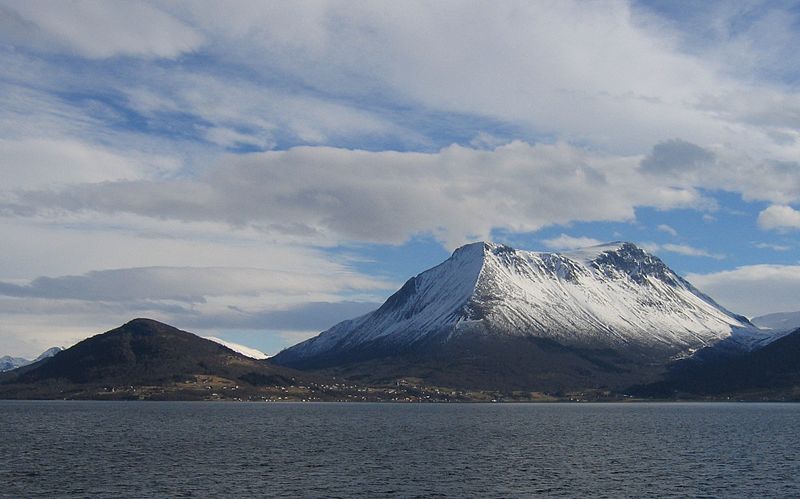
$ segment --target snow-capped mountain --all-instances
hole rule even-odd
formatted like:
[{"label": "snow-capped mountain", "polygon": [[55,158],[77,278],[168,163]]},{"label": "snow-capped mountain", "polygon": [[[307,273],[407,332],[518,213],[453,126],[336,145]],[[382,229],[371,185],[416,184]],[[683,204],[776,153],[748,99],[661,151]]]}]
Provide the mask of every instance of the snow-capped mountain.
[{"label": "snow-capped mountain", "polygon": [[800,311],[792,312],[775,313],[753,318],[751,322],[760,328],[775,331],[776,333],[792,331],[800,327]]},{"label": "snow-capped mountain", "polygon": [[30,360],[22,358],[6,356],[0,357],[0,372],[10,371],[11,370],[34,363],[53,356],[63,350],[63,347],[52,347],[41,354],[33,360]]},{"label": "snow-capped mountain", "polygon": [[513,338],[539,338],[570,347],[658,352],[667,357],[689,353],[727,338],[745,346],[766,337],[745,318],[726,310],[667,267],[661,260],[631,243],[619,242],[563,253],[543,253],[516,250],[507,246],[481,242],[460,247],[443,263],[412,278],[377,310],[355,319],[342,322],[313,338],[281,352],[274,359],[277,363],[301,367],[305,365],[336,365],[338,359],[354,359],[378,356],[424,344],[429,347],[432,341],[445,344],[456,338],[472,337]]}]

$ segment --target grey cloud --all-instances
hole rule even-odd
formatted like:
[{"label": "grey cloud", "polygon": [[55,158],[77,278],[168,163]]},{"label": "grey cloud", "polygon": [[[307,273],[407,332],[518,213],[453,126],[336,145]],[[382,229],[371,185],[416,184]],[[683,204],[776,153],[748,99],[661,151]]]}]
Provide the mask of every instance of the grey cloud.
[{"label": "grey cloud", "polygon": [[637,205],[663,208],[699,206],[704,201],[694,190],[655,185],[640,175],[634,158],[601,156],[565,144],[537,145],[514,142],[489,151],[453,146],[431,153],[367,152],[324,147],[299,147],[288,150],[229,157],[195,180],[155,181],[126,181],[76,185],[56,191],[46,190],[18,192],[15,200],[4,207],[23,216],[33,207],[43,213],[63,210],[69,212],[133,213],[159,219],[224,222],[237,226],[247,225],[285,236],[288,227],[293,236],[327,244],[348,240],[398,244],[415,234],[431,233],[451,247],[462,243],[471,236],[487,237],[494,227],[526,232],[559,223],[632,219]]},{"label": "grey cloud", "polygon": [[641,165],[643,170],[653,173],[680,173],[686,171],[691,171],[699,167],[712,163],[715,159],[714,153],[695,144],[679,139],[673,139],[654,145],[651,154],[642,160]]},{"label": "grey cloud", "polygon": [[134,301],[150,299],[189,302],[204,302],[205,298],[203,292],[192,292],[190,285],[180,289],[163,286],[163,280],[157,278],[158,269],[120,269],[105,271],[93,271],[80,276],[38,277],[25,286],[0,281],[0,295],[23,298],[69,299],[95,301]]},{"label": "grey cloud", "polygon": [[290,331],[322,331],[341,321],[357,317],[376,309],[381,305],[375,302],[342,301],[344,302],[310,302],[280,310],[269,310],[250,312],[232,307],[229,313],[214,314],[209,316],[197,316],[189,322],[199,327],[205,328],[248,329],[260,329]]},{"label": "grey cloud", "polygon": [[80,318],[90,317],[110,325],[123,322],[137,316],[147,316],[191,330],[252,330],[275,331],[322,331],[341,321],[358,317],[379,307],[381,303],[360,301],[322,302],[316,301],[296,304],[278,309],[266,308],[247,310],[234,306],[229,306],[223,309],[206,309],[185,304],[153,300],[113,301],[80,301],[49,297],[12,296],[0,296],[0,313],[9,316],[32,315],[38,317],[55,317],[72,322]]},{"label": "grey cloud", "polygon": [[52,277],[39,277],[27,284],[0,282],[0,294],[7,297],[61,299],[112,302],[174,301],[188,303],[205,303],[208,298],[221,296],[254,297],[269,293],[302,296],[314,291],[333,292],[355,287],[375,288],[375,282],[353,276],[306,273],[247,268],[223,267],[143,267],[94,271],[80,275]]}]

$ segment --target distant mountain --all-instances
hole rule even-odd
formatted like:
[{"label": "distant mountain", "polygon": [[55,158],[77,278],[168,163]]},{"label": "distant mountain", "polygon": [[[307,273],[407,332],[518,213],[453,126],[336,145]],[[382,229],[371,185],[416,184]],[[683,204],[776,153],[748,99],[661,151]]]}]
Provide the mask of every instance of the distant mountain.
[{"label": "distant mountain", "polygon": [[679,398],[707,397],[716,399],[729,397],[735,399],[758,400],[800,400],[800,328],[777,339],[760,349],[733,357],[719,358],[700,362],[695,359],[687,359],[675,364],[665,380],[647,385],[634,388],[631,392],[648,397]]},{"label": "distant mountain", "polygon": [[45,359],[53,357],[65,349],[64,347],[51,347],[34,359],[31,363],[35,363]]},{"label": "distant mountain", "polygon": [[28,360],[23,358],[6,356],[0,358],[0,372],[4,372],[35,363],[53,356],[64,349],[63,347],[52,347],[41,354],[33,360]]},{"label": "distant mountain", "polygon": [[535,253],[490,243],[473,243],[457,249],[447,261],[410,279],[376,311],[342,323],[271,358],[274,363],[302,369],[328,369],[339,374],[381,380],[404,374],[437,382],[520,388],[614,387],[641,377],[655,376],[669,360],[728,339],[740,349],[766,337],[744,317],[729,312],[668,268],[661,260],[631,243],[619,242],[566,253]]},{"label": "distant mountain", "polygon": [[753,318],[751,322],[760,328],[781,332],[791,331],[800,327],[800,311],[795,312],[775,313]]},{"label": "distant mountain", "polygon": [[[87,339],[45,361],[40,361],[0,376],[0,398],[51,398],[57,394],[74,398],[96,398],[109,392],[145,398],[207,398],[204,390],[229,386],[243,394],[248,392],[247,388],[266,386],[292,386],[299,383],[297,376],[307,379],[313,378],[282,367],[266,364],[242,355],[220,344],[156,321],[145,319],[136,319],[116,329]],[[136,393],[134,387],[140,387]]]},{"label": "distant mountain", "polygon": [[31,361],[20,357],[2,356],[4,357],[0,357],[0,372],[6,372],[31,363]]}]

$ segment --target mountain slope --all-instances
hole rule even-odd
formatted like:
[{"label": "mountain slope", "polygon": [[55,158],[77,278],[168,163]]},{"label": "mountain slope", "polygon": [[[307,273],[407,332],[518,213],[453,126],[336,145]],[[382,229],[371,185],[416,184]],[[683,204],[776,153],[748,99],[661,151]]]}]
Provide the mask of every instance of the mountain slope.
[{"label": "mountain slope", "polygon": [[459,337],[528,338],[542,339],[575,348],[642,352],[662,358],[690,352],[732,336],[744,338],[763,337],[747,319],[727,311],[672,271],[660,260],[630,243],[614,243],[563,254],[526,252],[490,243],[474,243],[457,249],[447,261],[412,278],[377,310],[358,318],[340,323],[316,337],[279,353],[274,359],[275,363],[304,368],[325,367],[413,350],[417,344],[431,349],[431,342],[448,343]]},{"label": "mountain slope", "polygon": [[687,359],[676,364],[665,380],[632,390],[638,394],[651,397],[728,397],[755,400],[800,400],[800,328],[788,333],[760,349],[730,358],[721,358],[703,362]]}]

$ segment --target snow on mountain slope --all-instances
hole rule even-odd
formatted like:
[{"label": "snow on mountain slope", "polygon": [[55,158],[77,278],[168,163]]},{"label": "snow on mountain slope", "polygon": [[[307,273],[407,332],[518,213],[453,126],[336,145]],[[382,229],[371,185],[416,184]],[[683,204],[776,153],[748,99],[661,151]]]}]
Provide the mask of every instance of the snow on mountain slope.
[{"label": "snow on mountain slope", "polygon": [[358,318],[340,323],[316,337],[282,352],[275,358],[278,363],[346,351],[376,340],[392,345],[409,345],[432,334],[446,333],[448,337],[476,333],[504,336],[532,336],[551,339],[565,345],[620,348],[640,347],[657,349],[675,354],[690,352],[730,337],[745,346],[764,337],[747,319],[727,311],[668,268],[661,260],[630,243],[619,242],[561,254],[522,251],[491,243],[474,243],[459,248],[443,263],[411,279],[377,310]]},{"label": "snow on mountain slope", "polygon": [[243,355],[257,360],[261,360],[269,358],[269,356],[259,350],[239,344],[223,340],[219,338],[211,336],[205,336],[204,338],[222,345],[234,351]]},{"label": "snow on mountain slope", "polygon": [[65,349],[64,347],[51,347],[41,354],[35,359],[30,363],[34,363],[42,360],[46,358],[50,358],[57,354]]}]

